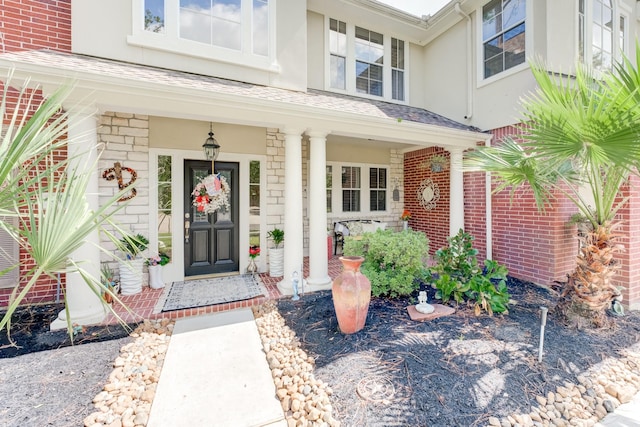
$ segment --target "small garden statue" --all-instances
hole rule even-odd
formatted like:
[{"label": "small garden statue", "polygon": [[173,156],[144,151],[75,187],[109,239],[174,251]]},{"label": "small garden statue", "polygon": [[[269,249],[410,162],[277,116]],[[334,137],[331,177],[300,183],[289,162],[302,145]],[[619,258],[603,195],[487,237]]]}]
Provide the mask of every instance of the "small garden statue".
[{"label": "small garden statue", "polygon": [[421,313],[426,314],[432,313],[434,311],[434,307],[431,305],[427,303],[427,295],[426,291],[420,291],[419,294],[418,299],[419,303],[415,306],[416,310]]}]

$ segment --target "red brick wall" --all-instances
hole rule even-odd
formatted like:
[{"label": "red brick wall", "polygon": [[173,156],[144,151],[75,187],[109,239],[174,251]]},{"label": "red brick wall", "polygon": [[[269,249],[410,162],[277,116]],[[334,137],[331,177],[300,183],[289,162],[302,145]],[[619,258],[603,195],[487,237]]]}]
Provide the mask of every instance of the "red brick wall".
[{"label": "red brick wall", "polygon": [[624,288],[623,290],[624,304],[640,310],[640,195],[638,189],[640,185],[640,178],[636,176],[632,176],[628,185],[623,188],[621,196],[630,197],[629,202],[618,212],[618,217],[622,222],[622,226],[619,231],[622,236],[620,242],[624,245],[625,251],[619,255],[622,266],[620,273],[616,277],[616,283]]},{"label": "red brick wall", "polygon": [[48,48],[53,50],[71,52],[71,0],[0,0],[0,32],[3,36],[0,40],[0,51],[4,44],[4,50],[8,52],[13,51],[32,50]]},{"label": "red brick wall", "polygon": [[471,173],[464,173],[464,205],[465,213],[464,217],[465,231],[474,237],[474,247],[479,251],[478,256],[478,260],[485,260],[487,255],[486,226],[486,174],[482,172],[473,172]]},{"label": "red brick wall", "polygon": [[[432,156],[436,154],[449,158],[449,153],[441,149],[433,148],[427,148],[422,150],[412,152],[405,154],[404,165],[405,208],[411,212],[412,216],[409,224],[412,229],[424,232],[429,240],[430,253],[433,254],[438,249],[446,245],[449,234],[449,209],[450,191],[449,168],[448,164],[442,172],[432,172],[428,160]],[[439,198],[434,209],[428,210],[421,206],[418,197],[418,191],[422,182],[430,178],[439,189]]]},{"label": "red brick wall", "polygon": [[[567,275],[575,266],[575,257],[577,253],[577,241],[575,237],[575,226],[568,225],[569,217],[578,210],[560,194],[556,195],[553,205],[540,212],[536,206],[534,198],[530,190],[524,188],[517,191],[512,198],[508,189],[492,196],[493,259],[507,266],[510,276],[543,284],[565,280]],[[509,135],[517,135],[518,129],[512,126],[493,130],[494,137],[493,144],[498,144],[503,137]],[[494,181],[492,191],[496,186]]]},{"label": "red brick wall", "polygon": [[[38,280],[36,284],[21,303],[25,304],[38,303],[55,301],[57,291],[58,277],[41,276]],[[20,111],[20,116],[31,115],[43,100],[41,92],[34,93],[32,104],[29,106],[26,100],[29,98],[30,92],[22,98],[21,103],[17,105],[19,92],[15,88],[10,88],[8,92],[7,101],[7,111],[10,113],[4,117],[4,123],[6,124],[10,122],[11,115],[16,108]],[[34,267],[34,261],[22,247],[19,256],[20,265],[19,268],[19,280],[18,289],[21,289],[27,283],[31,276],[30,272]],[[0,307],[5,307],[9,304],[10,295],[15,288],[0,288]],[[59,162],[67,158],[66,148],[63,148],[53,153],[53,162]],[[64,285],[66,275],[62,274],[60,278],[61,284]],[[0,95],[4,90],[4,84],[0,81]]]}]

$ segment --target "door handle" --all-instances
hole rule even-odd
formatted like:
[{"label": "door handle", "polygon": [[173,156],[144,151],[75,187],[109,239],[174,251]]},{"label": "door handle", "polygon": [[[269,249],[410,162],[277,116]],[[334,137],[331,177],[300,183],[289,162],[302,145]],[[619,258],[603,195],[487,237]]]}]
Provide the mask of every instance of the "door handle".
[{"label": "door handle", "polygon": [[190,221],[190,214],[186,212],[185,217],[184,227],[185,233],[185,244],[188,244],[189,242]]}]

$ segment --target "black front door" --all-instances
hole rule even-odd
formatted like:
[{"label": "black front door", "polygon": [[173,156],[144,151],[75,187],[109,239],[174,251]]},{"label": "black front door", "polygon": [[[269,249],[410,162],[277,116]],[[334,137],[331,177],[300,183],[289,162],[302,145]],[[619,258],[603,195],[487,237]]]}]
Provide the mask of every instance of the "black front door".
[{"label": "black front door", "polygon": [[185,196],[184,204],[185,238],[185,276],[234,272],[239,271],[239,259],[238,194],[239,188],[238,175],[239,167],[238,163],[228,162],[215,162],[215,171],[225,177],[230,187],[230,195],[229,199],[230,209],[224,212],[220,211],[210,214],[199,212],[193,204],[191,193],[198,182],[212,172],[211,167],[211,162],[198,160],[185,160],[184,170]]}]

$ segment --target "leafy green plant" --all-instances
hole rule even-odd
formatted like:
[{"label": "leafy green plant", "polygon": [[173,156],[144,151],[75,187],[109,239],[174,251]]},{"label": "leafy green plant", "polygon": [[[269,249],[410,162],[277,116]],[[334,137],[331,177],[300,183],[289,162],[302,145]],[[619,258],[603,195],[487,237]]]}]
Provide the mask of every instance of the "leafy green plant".
[{"label": "leafy green plant", "polygon": [[400,233],[395,233],[390,230],[379,230],[375,233],[365,233],[361,240],[346,238],[344,245],[344,254],[348,256],[363,256],[365,260],[361,267],[361,271],[371,282],[373,295],[395,297],[412,294],[418,287],[416,280],[421,274],[425,267],[424,257],[428,254],[428,240],[423,233],[410,230]]},{"label": "leafy green plant", "polygon": [[148,239],[144,236],[140,234],[134,236],[132,235],[124,234],[120,240],[120,244],[119,249],[123,251],[127,256],[128,259],[132,259],[136,258],[136,256],[147,248],[149,243]]},{"label": "leafy green plant", "polygon": [[284,231],[278,228],[275,228],[267,233],[267,237],[272,240],[275,246],[275,248],[278,248],[280,244],[284,241]]},{"label": "leafy green plant", "polygon": [[461,229],[457,235],[448,239],[449,246],[436,251],[437,265],[434,270],[439,275],[434,284],[436,290],[436,298],[446,302],[452,299],[459,304],[465,301],[473,301],[476,316],[485,311],[490,314],[507,312],[509,297],[506,284],[507,269],[496,262],[491,260],[486,260],[484,264],[484,270],[479,267],[477,259],[477,251],[473,246],[473,237]]}]

